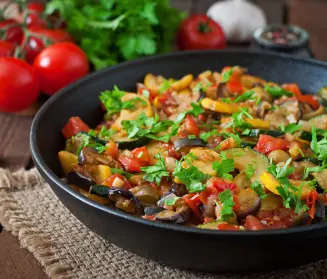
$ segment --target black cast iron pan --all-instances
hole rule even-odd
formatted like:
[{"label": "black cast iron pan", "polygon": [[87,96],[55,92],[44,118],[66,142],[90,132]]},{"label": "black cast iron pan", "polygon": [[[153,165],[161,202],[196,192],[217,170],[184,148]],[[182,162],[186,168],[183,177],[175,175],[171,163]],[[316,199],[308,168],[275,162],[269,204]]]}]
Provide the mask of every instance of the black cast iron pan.
[{"label": "black cast iron pan", "polygon": [[321,62],[296,58],[290,56],[273,54],[262,54],[258,52],[234,51],[183,52],[153,57],[121,64],[92,74],[61,91],[49,100],[40,110],[33,122],[30,136],[32,155],[37,168],[59,198],[70,211],[89,228],[107,240],[129,251],[144,257],[177,267],[213,271],[238,271],[272,269],[295,266],[318,260],[326,257],[327,245],[327,222],[310,226],[293,228],[285,230],[232,232],[203,230],[182,226],[156,223],[138,218],[114,209],[102,206],[80,195],[61,182],[60,178],[63,174],[56,154],[64,148],[64,139],[60,131],[70,116],[79,116],[92,127],[99,123],[102,117],[98,97],[100,91],[111,88],[115,85],[124,90],[133,91],[137,82],[141,81],[147,73],[151,72],[169,77],[177,78],[189,73],[197,74],[208,69],[219,69],[228,65],[240,65],[248,68],[250,73],[275,82],[296,82],[306,92],[315,92],[327,83],[327,64]]}]

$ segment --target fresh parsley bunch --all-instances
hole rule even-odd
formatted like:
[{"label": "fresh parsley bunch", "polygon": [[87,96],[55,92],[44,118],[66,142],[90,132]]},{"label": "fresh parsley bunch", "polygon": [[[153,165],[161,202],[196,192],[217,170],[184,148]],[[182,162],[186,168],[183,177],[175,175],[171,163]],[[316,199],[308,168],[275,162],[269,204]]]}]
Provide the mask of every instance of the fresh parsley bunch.
[{"label": "fresh parsley bunch", "polygon": [[87,54],[95,69],[103,68],[117,63],[122,61],[134,59],[144,56],[170,51],[172,40],[181,21],[185,15],[170,6],[169,0],[93,0],[52,0],[47,4],[46,11],[47,15],[57,11],[66,22],[68,31]]}]

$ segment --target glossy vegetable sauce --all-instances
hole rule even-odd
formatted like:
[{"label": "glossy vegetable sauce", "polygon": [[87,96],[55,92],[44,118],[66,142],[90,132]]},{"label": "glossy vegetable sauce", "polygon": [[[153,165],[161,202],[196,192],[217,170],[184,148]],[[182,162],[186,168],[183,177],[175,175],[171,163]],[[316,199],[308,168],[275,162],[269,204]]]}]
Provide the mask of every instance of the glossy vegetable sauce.
[{"label": "glossy vegetable sauce", "polygon": [[206,71],[195,77],[190,74],[179,79],[167,78],[150,74],[146,75],[143,82],[136,85],[136,93],[126,92],[116,87],[100,93],[99,102],[104,113],[104,120],[91,130],[78,116],[70,118],[62,131],[66,139],[66,148],[58,154],[68,184],[87,197],[98,202],[155,222],[164,222],[217,230],[254,230],[277,229],[308,225],[324,221],[327,183],[327,171],[325,167],[327,156],[327,116],[325,107],[327,91],[324,87],[317,95],[304,95],[296,84],[276,84],[248,74],[243,67],[224,67],[221,71]]}]

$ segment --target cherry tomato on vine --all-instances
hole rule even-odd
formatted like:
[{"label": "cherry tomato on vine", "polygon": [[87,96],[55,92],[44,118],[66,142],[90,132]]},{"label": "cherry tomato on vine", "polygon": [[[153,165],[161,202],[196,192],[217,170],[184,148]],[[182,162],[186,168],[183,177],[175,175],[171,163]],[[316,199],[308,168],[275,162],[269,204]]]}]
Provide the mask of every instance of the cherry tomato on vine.
[{"label": "cherry tomato on vine", "polygon": [[0,57],[3,57],[10,56],[14,53],[16,45],[14,43],[7,41],[0,41]]},{"label": "cherry tomato on vine", "polygon": [[179,30],[177,39],[179,48],[183,50],[213,49],[220,49],[226,47],[226,40],[225,35],[222,28],[214,21],[206,15],[192,15],[183,22]]},{"label": "cherry tomato on vine", "polygon": [[39,72],[41,79],[41,90],[48,95],[54,95],[58,90],[80,78],[88,74],[89,70],[89,65],[87,56],[78,46],[73,43],[67,42],[60,42],[62,43],[57,43],[43,50],[35,59],[33,65],[35,69]]},{"label": "cherry tomato on vine", "polygon": [[12,42],[16,44],[20,44],[22,40],[23,36],[23,31],[19,24],[16,20],[12,19],[6,19],[8,20],[4,20],[0,21],[0,32],[1,36],[0,39],[3,40]]},{"label": "cherry tomato on vine", "polygon": [[13,112],[20,111],[28,107],[34,103],[37,99],[39,95],[40,91],[40,82],[39,77],[35,69],[24,61],[23,60],[11,57],[1,57],[0,60],[0,110],[7,112]]},{"label": "cherry tomato on vine", "polygon": [[25,22],[28,27],[35,26],[43,27],[47,27],[47,23],[46,22],[42,17],[45,7],[42,3],[33,2],[28,4],[27,5],[26,10],[20,13],[18,17],[19,22],[23,23],[25,20]]},{"label": "cherry tomato on vine", "polygon": [[30,37],[26,43],[24,38],[23,46],[24,44],[23,50],[25,54],[25,59],[28,63],[32,64],[36,56],[44,49],[49,45],[60,42],[72,42],[73,40],[69,33],[62,29],[48,29],[34,26],[34,27],[27,28],[30,34]]}]

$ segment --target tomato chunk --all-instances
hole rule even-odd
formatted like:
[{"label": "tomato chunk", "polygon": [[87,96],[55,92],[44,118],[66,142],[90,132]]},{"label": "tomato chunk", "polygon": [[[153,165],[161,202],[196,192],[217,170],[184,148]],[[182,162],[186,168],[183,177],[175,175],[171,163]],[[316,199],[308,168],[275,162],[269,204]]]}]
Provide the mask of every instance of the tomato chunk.
[{"label": "tomato chunk", "polygon": [[150,159],[151,158],[149,153],[146,147],[144,145],[143,147],[137,148],[135,148],[132,152],[133,156],[143,162],[149,163]]},{"label": "tomato chunk", "polygon": [[71,117],[68,121],[67,123],[62,130],[62,132],[66,139],[68,139],[73,136],[81,132],[88,132],[90,129],[87,124],[86,124],[78,117]]},{"label": "tomato chunk", "polygon": [[320,105],[318,101],[314,99],[315,98],[311,95],[303,95],[300,90],[297,84],[284,84],[282,87],[286,90],[291,92],[294,94],[298,101],[309,104],[309,105],[313,107],[311,108],[318,109]]},{"label": "tomato chunk", "polygon": [[190,135],[194,135],[198,137],[200,134],[200,130],[196,122],[190,115],[186,115],[184,123],[185,123],[185,128],[188,134]]},{"label": "tomato chunk", "polygon": [[119,155],[118,159],[120,162],[124,167],[127,172],[139,172],[141,171],[140,168],[146,166],[147,164],[146,162],[142,161],[137,158],[133,157],[133,158],[128,157],[122,154],[120,155]]},{"label": "tomato chunk", "polygon": [[111,140],[109,141],[108,141],[106,145],[107,147],[107,149],[103,152],[108,155],[109,155],[114,158],[116,159],[118,156],[119,149],[118,148],[118,144]]},{"label": "tomato chunk", "polygon": [[103,182],[103,185],[110,187],[121,188],[126,189],[130,189],[131,187],[131,185],[126,178],[122,175],[117,173],[112,175]]},{"label": "tomato chunk", "polygon": [[261,153],[266,154],[272,152],[270,151],[279,150],[285,150],[289,149],[289,142],[286,140],[278,138],[275,138],[271,136],[267,135],[260,135],[259,140],[255,148],[255,150]]},{"label": "tomato chunk", "polygon": [[235,225],[227,223],[222,223],[218,224],[218,230],[225,230],[238,231],[242,229],[237,225]]},{"label": "tomato chunk", "polygon": [[224,190],[229,189],[234,193],[237,187],[236,184],[229,182],[223,181],[222,179],[218,178],[213,178],[210,180],[211,182],[208,186],[208,187],[212,187],[216,189],[217,191],[217,193],[223,192]]},{"label": "tomato chunk", "polygon": [[200,196],[199,194],[188,194],[184,196],[183,197],[184,200],[192,210],[197,218],[201,220],[203,219],[203,217],[198,207],[201,203]]}]

